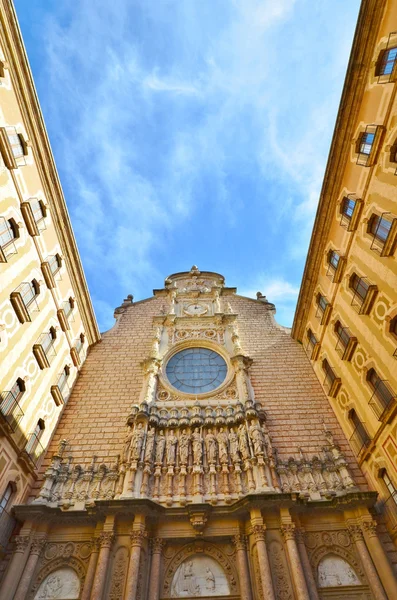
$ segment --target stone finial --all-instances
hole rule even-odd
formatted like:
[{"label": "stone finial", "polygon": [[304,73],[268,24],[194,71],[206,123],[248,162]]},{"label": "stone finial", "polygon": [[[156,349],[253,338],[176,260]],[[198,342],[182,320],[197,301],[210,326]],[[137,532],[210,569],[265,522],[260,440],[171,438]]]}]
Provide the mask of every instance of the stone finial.
[{"label": "stone finial", "polygon": [[133,303],[134,298],[132,294],[128,294],[127,296],[128,297],[123,300],[122,306],[127,306]]},{"label": "stone finial", "polygon": [[196,265],[194,265],[191,267],[190,274],[192,275],[196,275],[200,273],[200,271]]}]

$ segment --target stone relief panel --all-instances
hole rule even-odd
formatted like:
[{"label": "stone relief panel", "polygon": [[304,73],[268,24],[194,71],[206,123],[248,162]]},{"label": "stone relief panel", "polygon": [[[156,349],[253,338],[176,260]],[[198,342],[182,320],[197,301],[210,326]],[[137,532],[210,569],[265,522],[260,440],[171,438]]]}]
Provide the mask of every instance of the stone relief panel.
[{"label": "stone relief panel", "polygon": [[108,596],[107,596],[109,600],[118,600],[123,597],[128,567],[129,552],[126,547],[119,547],[116,552],[113,561],[113,565]]},{"label": "stone relief panel", "polygon": [[[67,591],[69,588],[65,583],[64,572],[70,575],[71,581],[77,580],[70,572],[75,574],[79,583],[79,589],[83,587],[87,566],[88,558],[91,552],[91,546],[87,543],[75,543],[69,542],[64,544],[51,543],[47,544],[44,550],[41,560],[40,570],[35,582],[30,591],[28,598],[31,600],[38,600],[42,598],[58,598],[67,600],[79,597],[79,592],[74,596],[63,596],[63,590],[61,595],[45,596],[39,596],[38,593],[50,593],[51,588],[55,589],[62,584],[62,589]],[[48,579],[51,582],[47,585],[43,585]],[[56,578],[49,577],[55,573]],[[60,578],[60,583],[57,583],[57,578]],[[61,575],[57,574],[61,571]],[[74,592],[73,586],[71,589]]]},{"label": "stone relief panel", "polygon": [[171,586],[171,597],[180,597],[225,596],[230,595],[230,590],[227,578],[222,568],[217,561],[210,557],[201,555],[193,555],[184,561],[177,569],[173,578]]},{"label": "stone relief panel", "polygon": [[338,556],[333,554],[331,554],[324,557],[320,562],[318,566],[318,583],[319,587],[351,586],[362,585],[357,575],[354,570],[345,560]]},{"label": "stone relief panel", "polygon": [[68,600],[77,600],[80,595],[80,580],[77,574],[73,569],[66,567],[55,570],[49,574],[42,582],[33,600],[53,600],[57,599]]},{"label": "stone relief panel", "polygon": [[294,596],[293,596],[291,580],[290,578],[288,564],[284,549],[283,543],[277,538],[278,534],[269,531],[268,536],[268,550],[273,582],[276,598],[278,600],[293,600]]}]

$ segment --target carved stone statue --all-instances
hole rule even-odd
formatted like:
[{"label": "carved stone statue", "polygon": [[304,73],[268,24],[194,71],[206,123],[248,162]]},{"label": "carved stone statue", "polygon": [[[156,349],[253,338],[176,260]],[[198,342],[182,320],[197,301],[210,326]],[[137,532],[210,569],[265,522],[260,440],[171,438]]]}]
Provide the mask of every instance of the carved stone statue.
[{"label": "carved stone statue", "polygon": [[202,446],[202,439],[201,434],[199,428],[195,428],[194,432],[192,436],[193,444],[193,461],[195,465],[200,465],[202,462],[203,449]]},{"label": "carved stone statue", "polygon": [[123,456],[122,454],[123,462],[125,463],[129,462],[130,454],[130,449],[133,436],[133,430],[132,426],[129,426],[129,430],[125,437],[123,449]]},{"label": "carved stone statue", "polygon": [[240,460],[239,451],[239,442],[238,437],[233,428],[232,427],[229,433],[230,451],[231,458],[233,462],[239,461]]},{"label": "carved stone statue", "polygon": [[206,589],[210,591],[214,591],[216,586],[215,579],[215,577],[213,573],[209,567],[207,567],[206,570]]},{"label": "carved stone statue", "polygon": [[217,444],[216,439],[211,429],[208,429],[208,431],[205,437],[205,443],[208,463],[212,464],[216,464],[217,448]]},{"label": "carved stone statue", "polygon": [[143,443],[145,435],[143,424],[139,423],[136,427],[134,431],[131,443],[131,456],[132,460],[140,460]]},{"label": "carved stone statue", "polygon": [[163,430],[159,431],[159,436],[157,436],[156,443],[156,447],[155,462],[159,464],[161,464],[163,460],[164,452],[166,441],[165,439]]},{"label": "carved stone statue", "polygon": [[259,454],[263,454],[263,436],[262,431],[258,423],[254,424],[254,423],[249,427],[249,432],[251,439],[253,443],[254,453],[256,457]]},{"label": "carved stone statue", "polygon": [[223,428],[220,428],[220,430],[217,436],[218,444],[219,460],[221,464],[227,464],[228,462],[228,437]]},{"label": "carved stone statue", "polygon": [[185,465],[186,465],[188,461],[190,436],[187,434],[186,429],[183,429],[182,433],[179,438],[179,445],[178,443],[179,451],[179,456],[180,464]]},{"label": "carved stone statue", "polygon": [[171,430],[166,442],[167,452],[167,465],[175,465],[176,457],[177,438],[176,437],[173,430]]},{"label": "carved stone statue", "polygon": [[155,439],[155,428],[151,427],[148,432],[147,435],[145,453],[145,461],[151,462],[153,454]]},{"label": "carved stone statue", "polygon": [[245,427],[242,423],[239,427],[238,431],[239,449],[243,460],[250,458],[250,454]]}]

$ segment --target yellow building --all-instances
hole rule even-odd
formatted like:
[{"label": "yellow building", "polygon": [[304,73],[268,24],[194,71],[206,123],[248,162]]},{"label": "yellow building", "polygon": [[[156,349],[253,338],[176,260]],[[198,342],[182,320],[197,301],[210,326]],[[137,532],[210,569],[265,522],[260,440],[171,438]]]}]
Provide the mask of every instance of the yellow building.
[{"label": "yellow building", "polygon": [[89,346],[100,338],[71,226],[12,3],[4,0],[0,5],[0,306],[0,557],[16,522],[9,512],[13,504],[23,502],[37,475],[36,470],[38,460],[49,443]]},{"label": "yellow building", "polygon": [[379,508],[385,512],[393,538],[397,542],[397,266],[396,262],[397,224],[397,3],[393,1],[367,1],[362,4],[312,236],[292,332],[293,337],[302,342],[371,487],[379,492]]}]

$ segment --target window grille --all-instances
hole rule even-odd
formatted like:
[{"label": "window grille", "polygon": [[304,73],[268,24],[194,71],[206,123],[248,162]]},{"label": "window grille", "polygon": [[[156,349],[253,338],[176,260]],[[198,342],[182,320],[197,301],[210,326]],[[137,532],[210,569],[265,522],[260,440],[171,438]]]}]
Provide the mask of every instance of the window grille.
[{"label": "window grille", "polygon": [[51,328],[49,332],[42,333],[39,338],[33,347],[33,352],[40,367],[42,369],[49,367],[52,359],[56,354],[54,345],[54,341],[56,337],[55,329]]},{"label": "window grille", "polygon": [[397,489],[395,488],[393,483],[388,475],[386,470],[384,470],[382,476],[382,477],[387,488],[390,494],[389,498],[391,498],[394,504],[397,506]]},{"label": "window grille", "polygon": [[46,214],[46,210],[43,202],[35,198],[31,198],[29,201],[33,214],[34,219],[40,231],[41,231],[46,229],[45,220]]},{"label": "window grille", "polygon": [[373,393],[370,399],[369,404],[379,421],[382,421],[384,417],[391,407],[395,405],[397,401],[396,395],[391,388],[386,380],[382,380],[378,375],[374,369],[371,369],[368,374],[367,378],[368,382],[373,389]]},{"label": "window grille", "polygon": [[12,221],[8,220],[3,217],[0,217],[0,262],[6,262],[9,257],[17,253],[17,252],[14,240],[18,237],[16,234],[15,227]]},{"label": "window grille", "polygon": [[44,449],[40,441],[41,433],[38,433],[36,430],[30,434],[24,450],[35,465],[36,465],[40,457],[44,453]]},{"label": "window grille", "polygon": [[335,333],[337,337],[337,342],[335,348],[342,360],[351,360],[354,350],[357,344],[357,338],[351,334],[350,328],[343,326],[338,320],[335,324]]},{"label": "window grille", "polygon": [[354,412],[355,417],[351,419],[354,426],[354,430],[349,440],[356,454],[360,455],[363,451],[366,448],[370,445],[371,439],[365,427],[365,423],[361,422],[358,418]]},{"label": "window grille", "polygon": [[320,324],[323,325],[327,323],[331,312],[332,308],[327,299],[319,292],[316,299],[317,308],[316,312],[315,317],[320,320]]},{"label": "window grille", "polygon": [[[371,249],[382,256],[387,256],[393,253],[395,249],[395,245],[397,230],[397,219],[390,217],[390,212],[385,212],[380,215],[373,214],[368,223],[367,231],[372,237]],[[389,219],[384,217],[389,214]]]},{"label": "window grille", "polygon": [[358,155],[356,164],[364,167],[370,166],[370,158],[372,158],[373,154],[376,137],[377,131],[378,133],[379,126],[375,125],[368,125],[365,130],[365,131],[360,134],[357,145],[357,151]]},{"label": "window grille", "polygon": [[60,270],[62,263],[61,259],[58,253],[55,255],[49,256],[47,257],[47,261],[50,267],[51,273],[54,275]]},{"label": "window grille", "polygon": [[324,388],[327,394],[332,397],[336,396],[339,390],[341,384],[341,380],[336,374],[334,370],[331,366],[326,359],[324,359],[322,365],[323,370],[325,374],[325,377],[323,383]]},{"label": "window grille", "polygon": [[4,494],[0,501],[0,549],[5,553],[11,536],[15,527],[17,522],[15,518],[11,515],[7,509],[14,494],[14,489],[13,484],[9,483],[7,487]]},{"label": "window grille", "polygon": [[351,305],[359,314],[368,314],[371,308],[377,292],[377,287],[373,284],[370,281],[367,277],[361,277],[354,273],[350,279],[350,288],[352,289],[353,293]]},{"label": "window grille", "polygon": [[9,144],[15,161],[18,166],[26,166],[26,158],[27,150],[25,144],[24,146],[22,135],[18,134],[16,128],[12,126],[6,126],[5,129]]},{"label": "window grille", "polygon": [[306,351],[308,355],[311,360],[316,360],[318,353],[320,344],[314,335],[311,329],[308,329],[307,334],[308,343],[307,343],[306,347]]},{"label": "window grille", "polygon": [[69,301],[64,301],[62,305],[62,307],[65,313],[66,317],[70,320],[74,321],[73,316],[74,301],[71,299],[67,300]]},{"label": "window grille", "polygon": [[349,231],[354,231],[357,227],[361,211],[362,204],[362,200],[358,199],[355,194],[349,194],[343,198],[340,204],[340,212],[341,216],[340,221],[340,225],[345,228]]},{"label": "window grille", "polygon": [[378,83],[383,84],[388,83],[393,80],[394,80],[396,72],[397,56],[397,31],[390,33],[386,48],[381,51],[375,69],[375,75],[378,76]]}]

